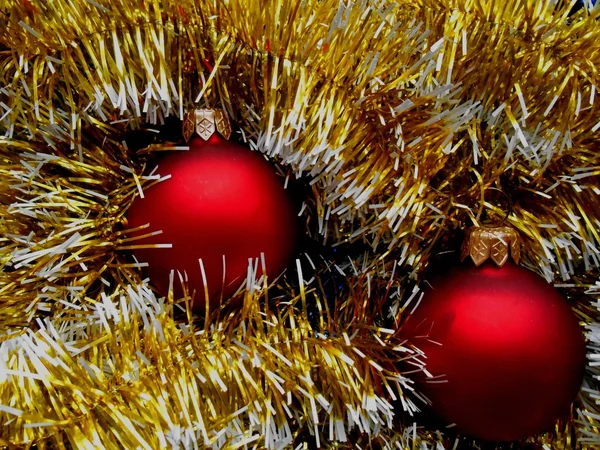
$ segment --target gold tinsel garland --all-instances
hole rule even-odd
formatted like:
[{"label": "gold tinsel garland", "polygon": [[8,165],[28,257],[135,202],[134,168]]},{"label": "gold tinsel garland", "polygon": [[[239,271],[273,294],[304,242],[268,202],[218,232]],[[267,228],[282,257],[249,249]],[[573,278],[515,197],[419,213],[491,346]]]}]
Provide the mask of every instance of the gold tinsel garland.
[{"label": "gold tinsel garland", "polygon": [[[526,240],[525,263],[564,288],[581,320],[589,326],[590,370],[572,421],[529,441],[538,448],[593,448],[600,445],[595,362],[598,351],[597,308],[600,250],[600,165],[596,92],[600,62],[598,8],[568,17],[569,6],[553,1],[415,0],[411,1],[255,0],[208,1],[2,0],[0,7],[4,27],[0,32],[0,240],[0,325],[0,415],[3,444],[57,448],[217,448],[355,445],[394,448],[472,448],[481,444],[447,437],[418,425],[413,416],[419,399],[396,362],[418,355],[385,326],[389,296],[395,323],[420,300],[418,282],[430,257],[482,210],[493,215],[500,207],[483,197],[487,187],[499,186],[517,199],[508,220]],[[328,243],[367,242],[371,250],[303,280],[301,268],[314,263],[303,259],[282,284],[285,299],[267,302],[263,286],[248,295],[240,317],[218,315],[196,326],[176,314],[185,304],[155,297],[126,253],[128,242],[122,218],[134,194],[161,179],[143,153],[174,150],[174,143],[159,142],[138,153],[122,138],[129,129],[150,129],[200,102],[222,105],[241,127],[240,137],[297,175],[311,176],[314,199],[307,199],[305,213],[313,233]],[[327,312],[325,295],[319,285],[330,269],[344,274],[347,289],[335,299],[335,312]],[[316,328],[307,313],[307,302],[322,311]]]}]

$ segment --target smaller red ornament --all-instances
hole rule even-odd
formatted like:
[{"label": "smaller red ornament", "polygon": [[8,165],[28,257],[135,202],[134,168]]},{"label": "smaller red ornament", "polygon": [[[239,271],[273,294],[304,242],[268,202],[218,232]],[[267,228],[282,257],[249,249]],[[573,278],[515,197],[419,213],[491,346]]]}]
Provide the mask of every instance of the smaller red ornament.
[{"label": "smaller red ornament", "polygon": [[147,272],[152,282],[164,296],[168,293],[170,272],[174,270],[188,275],[190,292],[196,291],[193,307],[197,310],[203,310],[205,306],[204,284],[199,262],[202,258],[211,310],[217,306],[221,298],[228,299],[247,279],[249,259],[258,260],[260,276],[261,252],[264,256],[267,273],[271,281],[285,269],[294,251],[297,219],[294,206],[281,181],[263,156],[239,144],[227,141],[214,133],[214,129],[206,134],[207,141],[197,136],[191,139],[189,152],[172,152],[157,164],[161,175],[171,174],[171,178],[154,185],[145,191],[145,198],[136,198],[127,214],[130,229],[150,223],[150,227],[136,233],[141,234],[161,230],[161,234],[139,241],[135,244],[171,244],[172,248],[145,248],[132,251],[139,262],[148,262]]},{"label": "smaller red ornament", "polygon": [[[581,385],[585,368],[586,350],[583,334],[573,313],[558,291],[536,274],[508,260],[509,244],[518,258],[514,229],[476,229],[469,233],[469,241],[462,252],[482,264],[478,267],[469,261],[446,272],[436,274],[428,280],[431,285],[426,291],[421,304],[403,326],[402,332],[416,347],[423,351],[425,368],[434,378],[423,377],[417,380],[418,387],[432,402],[431,408],[448,423],[454,423],[460,431],[477,438],[496,441],[518,440],[549,430],[558,418],[566,414]],[[504,266],[499,267],[490,261],[484,262],[488,256]]]}]

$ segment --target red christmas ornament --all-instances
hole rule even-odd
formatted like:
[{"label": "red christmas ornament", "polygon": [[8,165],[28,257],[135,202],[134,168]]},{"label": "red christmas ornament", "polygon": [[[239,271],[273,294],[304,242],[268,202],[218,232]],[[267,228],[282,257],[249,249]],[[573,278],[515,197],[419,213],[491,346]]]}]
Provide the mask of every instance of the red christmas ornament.
[{"label": "red christmas ornament", "polygon": [[[495,229],[476,229],[470,233],[463,255],[470,253],[477,266],[469,262],[433,277],[421,303],[403,327],[403,334],[425,354],[425,368],[434,378],[417,379],[419,389],[432,401],[432,409],[448,423],[454,423],[460,431],[480,439],[500,441],[518,440],[546,431],[552,427],[557,419],[566,414],[582,383],[586,357],[585,341],[575,316],[561,295],[540,276],[507,260],[509,241],[518,262],[518,245],[516,232],[509,228]],[[482,263],[488,256],[504,266],[500,267],[490,262]]]},{"label": "red christmas ornament", "polygon": [[162,230],[162,234],[136,242],[136,244],[172,244],[172,248],[153,248],[137,249],[132,251],[139,262],[148,262],[147,272],[152,282],[163,295],[167,295],[171,270],[187,272],[190,291],[196,290],[194,308],[203,310],[205,306],[205,295],[199,259],[203,261],[211,309],[217,306],[221,296],[226,300],[246,281],[249,259],[258,260],[261,275],[260,257],[263,252],[268,276],[271,281],[285,269],[294,250],[296,229],[296,216],[292,202],[274,171],[261,155],[241,145],[226,140],[213,133],[211,127],[205,135],[208,141],[196,136],[190,141],[190,151],[172,153],[159,162],[159,171],[163,176],[168,174],[172,177],[144,191],[145,198],[136,198],[128,212],[129,227],[134,228],[150,223],[150,227],[136,234]]}]

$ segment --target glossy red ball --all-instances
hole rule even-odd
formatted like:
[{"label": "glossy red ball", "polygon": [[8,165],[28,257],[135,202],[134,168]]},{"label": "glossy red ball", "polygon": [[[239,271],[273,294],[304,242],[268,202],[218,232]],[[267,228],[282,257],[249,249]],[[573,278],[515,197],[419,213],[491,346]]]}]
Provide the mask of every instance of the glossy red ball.
[{"label": "glossy red ball", "polygon": [[585,367],[586,349],[582,331],[573,312],[558,292],[542,278],[525,268],[509,263],[500,268],[488,262],[478,268],[469,263],[457,266],[448,272],[430,279],[431,288],[426,291],[421,304],[407,321],[402,330],[403,334],[425,354],[426,369],[435,378],[418,378],[418,387],[432,402],[431,408],[448,424],[456,424],[457,429],[473,437],[496,441],[518,440],[549,430],[559,418],[567,413],[581,386]]},{"label": "glossy red ball", "polygon": [[[223,139],[215,135],[207,143],[196,136],[190,143],[190,151],[174,152],[158,162],[158,173],[172,177],[151,187],[144,192],[144,198],[137,197],[127,213],[129,229],[147,224],[151,227],[136,234],[162,230],[162,234],[136,242],[134,244],[172,244],[172,248],[137,249],[133,251],[138,261],[148,263],[147,273],[161,294],[167,295],[171,270],[188,273],[190,293],[195,290],[194,308],[202,310],[205,304],[204,286],[199,262],[201,258],[205,272],[211,310],[222,298],[227,300],[247,279],[249,259],[259,259],[259,274],[262,274],[260,258],[263,252],[269,280],[273,280],[287,267],[295,246],[297,213],[282,181],[262,155],[243,146]],[[178,277],[173,285],[179,285]]]}]

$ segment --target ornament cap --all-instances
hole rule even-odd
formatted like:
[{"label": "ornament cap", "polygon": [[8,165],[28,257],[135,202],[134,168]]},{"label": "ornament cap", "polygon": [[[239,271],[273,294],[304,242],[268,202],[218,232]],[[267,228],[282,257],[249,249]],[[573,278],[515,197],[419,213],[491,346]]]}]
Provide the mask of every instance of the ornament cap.
[{"label": "ornament cap", "polygon": [[477,267],[490,258],[501,268],[508,260],[510,255],[517,264],[520,258],[520,239],[518,233],[514,228],[506,226],[490,227],[475,227],[468,228],[466,233],[461,252],[461,260],[465,260],[469,255]]},{"label": "ornament cap", "polygon": [[183,137],[187,143],[195,133],[200,136],[203,140],[207,141],[217,132],[222,135],[225,139],[229,139],[232,132],[231,124],[227,116],[223,110],[215,109],[196,109],[196,110],[185,113],[183,121]]}]

